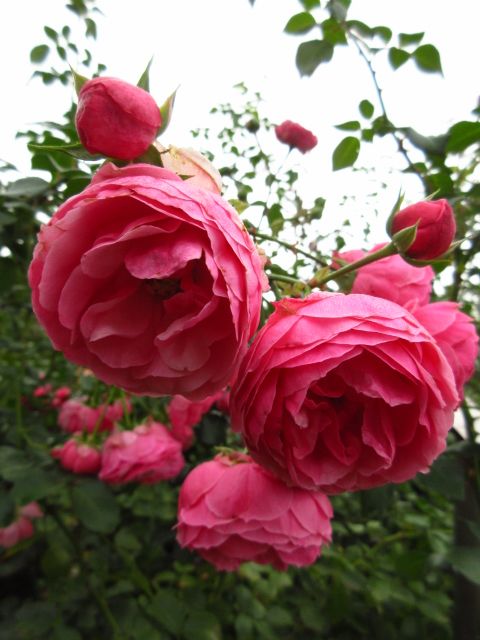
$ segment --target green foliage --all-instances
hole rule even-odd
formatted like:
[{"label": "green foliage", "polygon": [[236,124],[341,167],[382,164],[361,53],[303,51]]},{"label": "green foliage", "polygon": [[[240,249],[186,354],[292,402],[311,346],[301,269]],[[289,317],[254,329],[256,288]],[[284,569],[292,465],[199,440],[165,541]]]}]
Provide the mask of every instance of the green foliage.
[{"label": "green foliage", "polygon": [[[44,123],[22,133],[32,152],[32,168],[44,171],[44,178],[22,178],[3,184],[0,191],[0,394],[0,527],[9,526],[23,504],[38,499],[45,515],[35,523],[36,536],[0,553],[0,584],[4,597],[0,604],[0,640],[97,640],[252,640],[321,638],[390,640],[428,638],[451,640],[454,582],[461,576],[474,586],[480,584],[479,563],[480,526],[478,512],[472,511],[460,521],[471,532],[468,540],[453,536],[459,525],[458,512],[471,495],[466,479],[478,483],[478,446],[474,446],[470,406],[479,406],[480,381],[473,378],[463,409],[469,443],[460,435],[451,436],[447,453],[434,462],[431,472],[406,483],[332,498],[335,511],[333,543],[313,567],[279,572],[267,567],[247,563],[235,573],[221,573],[174,543],[177,499],[181,479],[150,486],[109,487],[99,481],[62,471],[49,452],[61,440],[55,409],[33,393],[42,375],[57,388],[65,384],[94,403],[116,395],[82,369],[71,366],[55,352],[32,316],[26,274],[39,227],[65,199],[86,187],[99,160],[83,152],[75,130],[73,104],[60,123]],[[301,165],[294,151],[280,162],[284,148],[274,139],[272,123],[263,115],[261,96],[239,84],[239,102],[214,108],[211,128],[195,132],[197,142],[217,156],[227,195],[268,258],[266,269],[272,288],[262,307],[262,323],[270,313],[273,296],[302,296],[310,291],[309,280],[327,272],[332,250],[343,248],[346,223],[326,237],[321,226],[326,200],[319,194],[307,203],[298,189]],[[333,170],[347,169],[357,163],[362,143],[374,144],[379,137],[390,135],[404,152],[405,170],[418,176],[427,195],[439,189],[438,197],[447,197],[455,204],[459,237],[469,238],[453,254],[444,298],[462,301],[467,312],[477,314],[480,191],[474,181],[480,140],[478,112],[434,136],[425,136],[407,126],[397,127],[379,100],[380,79],[372,74],[372,89],[338,130],[356,133],[345,137],[333,152]],[[398,33],[398,46],[391,46],[392,29],[348,19],[349,1],[300,0],[303,11],[290,18],[284,31],[300,36],[319,26],[321,38],[300,43],[296,61],[301,75],[309,76],[332,59],[336,46],[352,46],[370,70],[377,54],[385,52],[394,71],[412,58],[420,71],[442,72],[437,48],[423,42],[424,33]],[[31,61],[43,83],[70,82],[69,55],[78,53],[90,76],[94,75],[91,53],[72,40],[69,24],[60,28],[44,27],[46,42],[31,48]],[[218,445],[240,445],[225,416],[213,409],[196,428],[196,444],[186,452],[187,469],[213,456]],[[88,38],[96,38],[94,0],[73,0],[67,5]],[[150,415],[166,423],[165,399],[133,398],[132,424]],[[175,93],[161,106],[163,132],[170,119]],[[144,160],[157,163],[159,154],[150,148]],[[138,85],[148,90],[148,65]]]}]

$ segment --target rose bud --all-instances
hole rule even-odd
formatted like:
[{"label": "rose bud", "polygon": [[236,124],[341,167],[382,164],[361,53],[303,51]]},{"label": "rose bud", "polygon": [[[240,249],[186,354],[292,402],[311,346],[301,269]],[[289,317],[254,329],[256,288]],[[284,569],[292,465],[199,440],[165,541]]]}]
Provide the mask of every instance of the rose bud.
[{"label": "rose bud", "polygon": [[479,339],[472,318],[459,310],[459,305],[455,302],[444,301],[434,303],[421,307],[414,312],[415,317],[433,337],[444,354],[452,369],[460,399],[464,397],[463,388],[465,384],[473,375],[475,371],[475,363],[478,353],[478,343]]},{"label": "rose bud", "polygon": [[167,408],[167,412],[172,426],[171,433],[182,445],[182,449],[187,449],[192,445],[194,438],[193,427],[199,424],[202,418],[211,408],[215,403],[222,412],[228,407],[228,392],[221,391],[216,394],[209,396],[202,401],[194,402],[187,399],[182,396],[178,395],[173,396]]},{"label": "rose bud", "polygon": [[402,209],[393,215],[391,223],[391,236],[405,229],[418,224],[416,235],[414,241],[404,252],[406,256],[418,260],[433,260],[444,254],[450,246],[455,236],[456,228],[454,213],[449,203],[446,199],[420,202]]},{"label": "rose bud", "polygon": [[291,565],[299,567],[312,564],[320,556],[322,545],[331,541],[331,527],[330,523],[333,513],[329,500],[323,494],[287,486],[265,469],[253,462],[249,456],[239,454],[237,458],[221,455],[194,468],[186,478],[180,490],[178,514],[177,539],[180,545],[195,551],[219,570],[233,571],[245,562],[251,561],[261,564],[270,564],[281,571]]},{"label": "rose bud", "polygon": [[85,190],[64,203],[46,226],[41,229],[29,272],[33,309],[55,347],[74,363],[89,369],[104,382],[143,395],[182,395],[193,400],[200,400],[226,387],[235,375],[240,361],[259,322],[263,290],[269,286],[254,244],[234,209],[218,195],[191,185],[166,169],[144,164],[135,164],[119,169],[108,163],[102,167]]},{"label": "rose bud", "polygon": [[188,148],[179,148],[172,145],[168,147],[163,147],[158,141],[155,145],[161,153],[163,167],[182,177],[191,185],[203,188],[214,193],[220,194],[222,190],[222,178],[219,172],[213,164],[204,156],[194,149]]},{"label": "rose bud", "polygon": [[87,81],[80,90],[75,122],[79,137],[84,147],[92,154],[98,154],[123,160],[132,160],[143,154],[153,142],[156,137],[161,124],[161,117],[159,108],[152,97],[147,91],[116,78],[102,77]]},{"label": "rose bud", "polygon": [[[364,294],[385,298],[403,306],[410,311],[429,303],[434,275],[434,271],[430,266],[416,267],[409,264],[398,255],[391,255],[361,267],[355,272],[351,293]],[[384,247],[386,244],[379,244],[369,252],[355,250],[335,254],[335,256],[349,263],[357,261],[368,253],[372,253]],[[335,262],[331,266],[340,266]]]},{"label": "rose bud", "polygon": [[332,494],[407,481],[419,472],[427,472],[430,465],[445,448],[447,433],[453,423],[453,414],[458,402],[452,370],[434,339],[406,309],[392,302],[368,295],[319,293],[303,299],[285,299],[276,303],[276,309],[257,335],[244,359],[231,395],[230,408],[233,427],[241,431],[253,458],[289,484]]},{"label": "rose bud", "polygon": [[314,134],[297,123],[288,120],[275,127],[275,133],[278,140],[292,148],[298,149],[301,153],[305,153],[313,149],[317,144],[318,140]]},{"label": "rose bud", "polygon": [[59,460],[62,467],[76,474],[95,474],[100,468],[101,455],[98,449],[88,444],[83,443],[76,438],[72,438],[60,447],[56,447],[51,450],[51,456]]},{"label": "rose bud", "polygon": [[105,442],[102,452],[101,470],[99,476],[101,480],[111,484],[124,484],[130,482],[137,482],[145,484],[151,484],[173,478],[180,473],[185,464],[181,449],[181,444],[172,436],[164,425],[155,422],[137,426],[133,431],[122,431],[111,434]]}]

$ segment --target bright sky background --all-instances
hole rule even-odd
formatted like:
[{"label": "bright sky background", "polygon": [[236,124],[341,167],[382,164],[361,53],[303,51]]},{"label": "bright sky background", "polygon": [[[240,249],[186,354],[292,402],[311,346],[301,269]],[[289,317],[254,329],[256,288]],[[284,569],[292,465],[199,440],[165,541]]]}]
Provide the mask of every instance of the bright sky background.
[{"label": "bright sky background", "polygon": [[[302,9],[298,0],[258,0],[253,8],[245,0],[97,0],[104,15],[97,15],[98,41],[88,43],[95,61],[107,64],[108,74],[135,83],[152,54],[151,91],[159,103],[180,84],[172,125],[161,142],[187,146],[195,145],[189,130],[212,125],[210,107],[230,99],[233,85],[242,80],[253,90],[260,90],[265,100],[265,114],[277,123],[290,118],[312,130],[320,140],[316,150],[304,156],[293,154],[291,160],[301,174],[301,192],[308,198],[327,197],[326,225],[333,223],[344,194],[355,195],[361,201],[387,183],[383,193],[371,206],[383,210],[390,207],[402,187],[409,203],[423,196],[415,178],[391,173],[391,166],[402,167],[401,160],[394,155],[394,144],[385,140],[382,144],[363,149],[358,164],[377,167],[375,177],[347,170],[331,173],[331,152],[345,134],[334,129],[332,125],[358,118],[357,104],[364,97],[377,104],[372,83],[364,65],[352,48],[338,48],[331,63],[320,66],[311,78],[300,78],[294,63],[296,47],[304,39],[317,36],[288,36],[282,32],[289,17]],[[400,32],[426,31],[424,42],[439,46],[445,75],[419,73],[411,61],[394,73],[383,56],[378,58],[377,69],[389,115],[398,125],[411,125],[425,135],[443,133],[455,120],[468,119],[479,98],[478,81],[480,4],[477,0],[458,0],[454,3],[436,0],[353,0],[349,15],[372,26],[384,24]],[[38,79],[30,80],[32,72],[28,51],[35,45],[48,41],[42,32],[45,24],[59,30],[65,23],[75,26],[75,16],[65,9],[63,0],[19,0],[5,1],[0,30],[3,94],[0,134],[0,158],[15,163],[24,175],[29,173],[29,155],[22,140],[14,143],[15,132],[34,122],[59,119],[69,105],[73,90],[55,86],[45,87]],[[281,160],[286,149],[272,139],[272,148]]]}]

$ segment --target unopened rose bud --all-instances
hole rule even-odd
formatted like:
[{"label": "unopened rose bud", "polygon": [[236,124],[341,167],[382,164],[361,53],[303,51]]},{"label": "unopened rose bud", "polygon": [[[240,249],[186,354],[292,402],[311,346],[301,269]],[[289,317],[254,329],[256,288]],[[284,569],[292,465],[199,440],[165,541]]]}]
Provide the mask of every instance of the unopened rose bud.
[{"label": "unopened rose bud", "polygon": [[404,252],[409,258],[420,260],[432,260],[441,256],[448,250],[455,236],[456,226],[453,210],[446,199],[420,202],[398,211],[393,217],[391,227],[392,237],[407,228],[417,225],[417,231],[414,240]]},{"label": "unopened rose bud", "polygon": [[154,140],[161,124],[161,117],[159,108],[150,94],[142,89],[116,78],[105,77],[88,80],[80,89],[76,118],[76,126],[81,142],[89,152],[123,160],[132,160],[142,155]]},{"label": "unopened rose bud", "polygon": [[189,184],[206,189],[217,194],[221,194],[222,188],[222,179],[219,172],[207,158],[194,149],[190,148],[179,148],[172,145],[167,148],[157,142],[155,145],[161,154],[163,166],[167,169],[186,179]]},{"label": "unopened rose bud", "polygon": [[259,121],[253,118],[247,122],[245,126],[246,130],[251,133],[255,133],[259,130],[260,126]]},{"label": "unopened rose bud", "polygon": [[297,148],[302,153],[312,150],[317,144],[318,140],[314,134],[297,123],[288,120],[275,127],[275,133],[278,140],[283,143],[288,145],[292,148]]}]

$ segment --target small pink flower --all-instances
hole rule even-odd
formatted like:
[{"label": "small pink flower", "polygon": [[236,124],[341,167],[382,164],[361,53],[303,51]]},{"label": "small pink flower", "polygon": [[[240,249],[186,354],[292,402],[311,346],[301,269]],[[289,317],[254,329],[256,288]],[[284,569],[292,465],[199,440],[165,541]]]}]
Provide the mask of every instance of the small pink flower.
[{"label": "small pink flower", "polygon": [[318,141],[314,134],[297,123],[288,120],[275,127],[275,133],[278,140],[292,148],[298,149],[301,153],[305,153],[313,149],[317,145]]},{"label": "small pink flower", "polygon": [[85,443],[83,443],[76,438],[72,438],[66,442],[60,447],[56,447],[51,450],[51,456],[59,460],[61,465],[66,469],[76,474],[94,474],[100,469],[101,455],[97,448]]},{"label": "small pink flower", "polygon": [[[409,264],[399,255],[392,255],[359,268],[356,273],[351,291],[353,293],[370,295],[387,299],[403,306],[411,311],[429,302],[434,275],[434,271],[430,266],[416,267]],[[357,250],[338,253],[335,256],[349,263],[357,261],[365,255],[372,253],[384,247],[385,242],[376,246],[369,253]],[[340,266],[334,261],[333,266]]]},{"label": "small pink flower", "polygon": [[182,445],[182,449],[187,449],[192,445],[194,438],[193,428],[197,425],[214,404],[220,405],[219,410],[224,410],[228,404],[228,392],[221,391],[198,402],[191,401],[179,395],[173,396],[167,408],[167,412],[172,426],[171,433]]},{"label": "small pink flower", "polygon": [[257,335],[244,359],[232,392],[230,407],[233,426],[241,431],[253,458],[288,483],[308,489],[318,489],[328,494],[365,489],[393,482],[404,482],[419,472],[426,472],[431,464],[445,448],[447,434],[453,423],[453,413],[458,401],[452,370],[434,339],[406,309],[387,300],[366,295],[317,293],[302,299],[285,299],[277,303],[275,311]]},{"label": "small pink flower", "polygon": [[58,408],[69,398],[71,394],[71,388],[64,386],[59,388],[55,391],[54,396],[51,403],[54,408]]},{"label": "small pink flower", "polygon": [[52,385],[50,384],[46,384],[48,385],[43,385],[36,388],[33,393],[33,396],[39,398],[37,397],[42,397],[46,396],[50,394],[52,390]]},{"label": "small pink flower", "polygon": [[[72,399],[64,402],[60,409],[58,417],[58,425],[65,431],[70,433],[83,432],[93,433],[94,432],[110,431],[115,427],[114,423],[118,421],[123,417],[124,407],[122,401],[118,400],[112,405],[101,405],[95,408],[87,406],[82,400],[76,399]],[[127,403],[126,406],[127,410],[131,410],[131,404]]]},{"label": "small pink flower", "polygon": [[14,546],[23,540],[30,538],[34,535],[34,528],[29,518],[22,516],[6,527],[0,529],[0,547],[9,548]]},{"label": "small pink flower", "polygon": [[458,303],[445,301],[428,304],[419,308],[413,313],[417,319],[433,337],[444,354],[453,371],[460,400],[464,395],[463,388],[465,384],[473,375],[475,371],[475,363],[478,353],[478,345],[479,339],[472,318],[466,314],[460,311]]},{"label": "small pink flower", "polygon": [[24,516],[30,519],[34,519],[43,517],[43,512],[38,503],[34,501],[27,504],[22,507],[20,507],[19,511],[21,516]]},{"label": "small pink flower", "polygon": [[150,94],[142,89],[116,78],[98,77],[86,82],[80,90],[75,122],[79,137],[85,148],[91,153],[124,160],[132,160],[143,154],[153,142],[157,135],[161,122],[161,117],[159,108]]},{"label": "small pink flower", "polygon": [[238,215],[228,203],[215,194],[188,184],[170,171],[145,164],[135,164],[120,168],[107,163],[95,175],[89,187],[63,204],[50,221],[40,232],[29,274],[34,311],[56,348],[72,361],[93,371],[101,380],[137,394],[152,395],[181,395],[199,401],[227,386],[235,375],[240,361],[259,322],[263,290],[269,286],[257,250]]},{"label": "small pink flower", "polygon": [[183,483],[179,497],[177,539],[180,545],[195,551],[219,570],[233,571],[243,562],[252,561],[261,564],[270,564],[281,571],[289,566],[305,566],[313,563],[321,553],[321,546],[331,541],[331,529],[330,520],[333,514],[329,500],[322,494],[288,486],[243,454],[235,460],[221,455],[212,460],[199,465],[192,470]]},{"label": "small pink flower", "polygon": [[111,434],[105,442],[102,452],[101,470],[99,476],[101,480],[113,484],[122,484],[130,482],[137,482],[145,484],[151,484],[172,478],[179,474],[185,464],[181,450],[181,444],[172,436],[164,425],[153,421],[146,424],[137,426],[133,431],[121,431]]},{"label": "small pink flower", "polygon": [[419,260],[432,260],[439,257],[447,251],[455,237],[456,225],[454,213],[449,203],[445,198],[437,200],[420,202],[407,207],[399,211],[393,216],[391,228],[392,235],[408,227],[418,224],[416,236],[414,241],[405,252],[406,256]]}]

